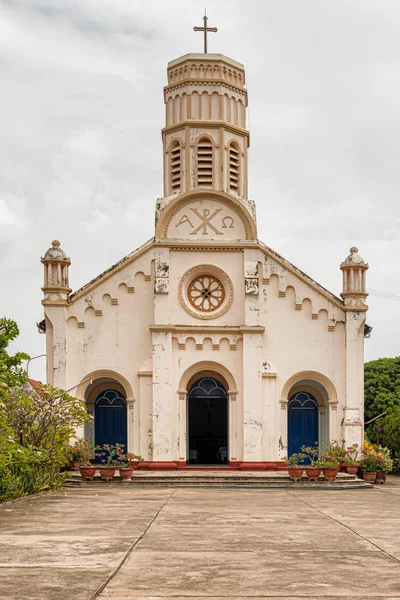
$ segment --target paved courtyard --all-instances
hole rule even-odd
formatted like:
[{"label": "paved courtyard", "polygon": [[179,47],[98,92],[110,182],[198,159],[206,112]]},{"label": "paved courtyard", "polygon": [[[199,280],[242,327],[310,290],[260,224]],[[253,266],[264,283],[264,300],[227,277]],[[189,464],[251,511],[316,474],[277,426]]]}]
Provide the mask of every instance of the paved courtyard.
[{"label": "paved courtyard", "polygon": [[0,506],[0,598],[10,600],[88,600],[96,598],[114,600],[178,600],[202,598],[238,600],[244,598],[277,598],[289,600],[362,598],[372,600],[400,600],[400,479],[392,477],[385,486],[368,490],[329,491],[309,490],[292,491],[179,489],[76,488]]}]

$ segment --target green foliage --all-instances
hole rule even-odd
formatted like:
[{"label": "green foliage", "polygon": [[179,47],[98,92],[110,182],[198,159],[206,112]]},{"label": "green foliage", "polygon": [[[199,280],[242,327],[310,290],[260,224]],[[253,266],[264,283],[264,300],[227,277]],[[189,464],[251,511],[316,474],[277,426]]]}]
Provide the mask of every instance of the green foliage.
[{"label": "green foliage", "polygon": [[[377,416],[381,413],[396,406],[400,406],[400,356],[393,358],[383,358],[365,363],[364,376],[365,402],[365,420],[367,421]],[[370,437],[370,430],[368,432]]]},{"label": "green foliage", "polygon": [[81,466],[90,466],[90,460],[94,458],[94,445],[91,439],[87,438],[78,438],[72,447],[69,447],[70,455],[70,460],[80,461],[79,462]]},{"label": "green foliage", "polygon": [[51,459],[56,464],[64,466],[68,459],[67,441],[74,435],[76,427],[82,427],[89,418],[84,402],[73,397],[63,391],[48,385],[42,385],[35,389],[28,385],[15,387],[10,390],[4,401],[8,423],[14,437],[19,440],[20,444],[25,447],[32,447],[45,449]]},{"label": "green foliage", "polygon": [[19,330],[15,321],[4,318],[0,318],[0,399],[4,398],[7,394],[9,389],[17,385],[20,385],[27,381],[27,375],[25,370],[21,367],[21,363],[30,358],[28,354],[19,352],[14,355],[10,355],[7,350],[10,343],[17,338],[19,334]]},{"label": "green foliage", "polygon": [[373,444],[381,444],[391,450],[395,465],[395,471],[400,463],[400,355],[399,357],[378,359],[365,364],[365,422],[386,411],[387,415],[380,418],[366,427],[368,438]]},{"label": "green foliage", "polygon": [[400,406],[397,406],[388,411],[387,415],[379,421],[379,431],[382,444],[391,449],[394,454],[400,457]]},{"label": "green foliage", "polygon": [[330,464],[326,464],[325,466],[329,467],[332,465],[337,466],[345,462],[346,456],[346,443],[344,439],[339,441],[335,440],[327,444],[321,459]]},{"label": "green foliage", "polygon": [[310,466],[313,467],[315,466],[319,456],[319,447],[317,442],[314,446],[302,446],[301,449],[301,453],[305,454]]},{"label": "green foliage", "polygon": [[286,466],[290,468],[292,467],[296,467],[300,465],[304,464],[305,461],[307,457],[306,454],[302,453],[294,453],[289,457],[285,459],[284,459],[286,463]]},{"label": "green foliage", "polygon": [[35,493],[56,489],[62,485],[65,479],[65,474],[61,473],[58,466],[53,464],[52,460],[48,455],[45,450],[38,450],[22,447],[14,441],[11,437],[0,439],[0,502],[17,498]]},{"label": "green foliage", "polygon": [[52,386],[44,385],[35,390],[27,382],[27,375],[21,365],[30,356],[21,352],[11,355],[7,351],[9,345],[19,334],[18,326],[14,321],[0,318],[0,502],[39,492],[56,489],[62,485],[66,476],[59,469],[66,464],[69,458],[68,439],[74,435],[76,427],[82,426],[89,418],[83,402]]}]

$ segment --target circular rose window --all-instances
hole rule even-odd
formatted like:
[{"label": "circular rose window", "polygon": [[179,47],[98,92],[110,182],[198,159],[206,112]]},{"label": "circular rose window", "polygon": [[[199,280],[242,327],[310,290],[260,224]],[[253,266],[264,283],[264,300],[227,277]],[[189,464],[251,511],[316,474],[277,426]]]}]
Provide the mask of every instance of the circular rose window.
[{"label": "circular rose window", "polygon": [[203,312],[210,312],[218,309],[223,304],[225,297],[225,290],[223,285],[217,277],[210,275],[199,275],[190,282],[187,293],[190,304],[196,309]]},{"label": "circular rose window", "polygon": [[233,300],[233,288],[232,283],[228,275],[221,269],[213,265],[198,265],[188,270],[183,276],[180,282],[179,290],[180,300],[182,305],[185,310],[194,316],[201,319],[213,319],[218,317],[227,311]]}]

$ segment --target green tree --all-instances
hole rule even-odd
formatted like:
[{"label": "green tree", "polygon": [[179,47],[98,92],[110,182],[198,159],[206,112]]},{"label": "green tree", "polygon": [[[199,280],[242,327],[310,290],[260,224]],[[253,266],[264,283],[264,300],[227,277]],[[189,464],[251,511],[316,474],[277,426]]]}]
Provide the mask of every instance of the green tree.
[{"label": "green tree", "polygon": [[66,461],[64,452],[69,439],[75,434],[76,428],[84,425],[90,418],[87,412],[85,402],[76,398],[61,390],[48,385],[40,385],[38,389],[34,389],[29,384],[12,388],[4,401],[5,410],[8,424],[12,431],[12,435],[23,447],[42,449],[46,451],[51,460],[57,463]]},{"label": "green tree", "polygon": [[381,439],[381,443],[392,451],[395,456],[400,456],[400,405],[390,409],[385,417],[379,423],[380,427],[379,428]]},{"label": "green tree", "polygon": [[369,420],[390,408],[400,405],[400,356],[393,358],[383,358],[368,362],[365,365],[364,375],[365,381],[364,385],[365,391],[365,421]]},{"label": "green tree", "polygon": [[0,399],[5,397],[8,393],[9,389],[22,384],[27,381],[27,375],[25,369],[21,367],[22,362],[30,358],[28,354],[22,352],[18,352],[11,356],[8,351],[9,344],[17,338],[19,334],[19,329],[16,322],[10,319],[0,318]]}]

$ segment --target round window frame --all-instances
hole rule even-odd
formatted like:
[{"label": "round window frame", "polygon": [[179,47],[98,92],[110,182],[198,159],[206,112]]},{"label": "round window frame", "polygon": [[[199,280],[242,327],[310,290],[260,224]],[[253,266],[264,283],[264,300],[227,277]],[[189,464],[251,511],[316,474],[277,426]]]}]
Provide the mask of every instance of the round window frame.
[{"label": "round window frame", "polygon": [[[179,296],[180,302],[186,312],[199,319],[204,320],[208,320],[217,318],[224,314],[230,307],[233,301],[233,285],[231,280],[225,271],[213,265],[203,264],[188,269],[181,278],[179,286]],[[188,290],[189,286],[196,277],[207,275],[216,277],[220,281],[224,288],[225,294],[223,304],[214,311],[204,312],[193,307],[188,296]]]}]

